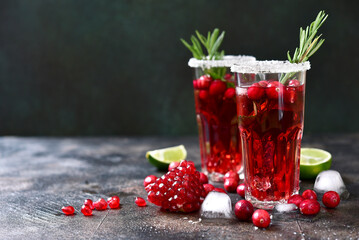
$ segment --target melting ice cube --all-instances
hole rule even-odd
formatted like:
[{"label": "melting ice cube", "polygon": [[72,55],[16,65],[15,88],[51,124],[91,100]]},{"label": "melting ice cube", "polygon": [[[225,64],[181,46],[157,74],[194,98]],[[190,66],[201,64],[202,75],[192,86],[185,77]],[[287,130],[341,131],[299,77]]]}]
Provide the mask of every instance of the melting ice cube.
[{"label": "melting ice cube", "polygon": [[282,203],[284,204],[278,204],[274,207],[273,211],[279,213],[285,213],[292,212],[297,210],[297,206],[294,204]]},{"label": "melting ice cube", "polygon": [[342,178],[339,172],[334,170],[325,170],[327,171],[322,171],[317,177],[314,186],[314,191],[315,191],[320,194],[323,194],[328,191],[335,191],[340,195],[341,199],[346,199],[349,197],[349,193],[346,188]]},{"label": "melting ice cube", "polygon": [[202,217],[207,218],[231,218],[233,217],[232,210],[232,205],[230,197],[227,194],[223,193],[211,191],[207,196],[202,204],[200,213]]}]

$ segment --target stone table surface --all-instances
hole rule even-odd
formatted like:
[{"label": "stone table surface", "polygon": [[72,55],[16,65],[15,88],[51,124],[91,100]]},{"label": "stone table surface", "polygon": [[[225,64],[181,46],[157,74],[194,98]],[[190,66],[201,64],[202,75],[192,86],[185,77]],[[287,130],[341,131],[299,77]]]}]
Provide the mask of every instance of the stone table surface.
[{"label": "stone table surface", "polygon": [[[335,209],[330,210],[323,207],[317,217],[303,217],[299,214],[274,220],[268,229],[257,229],[251,222],[240,222],[235,219],[200,219],[199,212],[189,214],[164,212],[150,202],[147,207],[141,208],[133,203],[136,196],[147,197],[143,185],[143,179],[148,175],[153,174],[157,176],[164,175],[147,162],[145,154],[148,150],[177,145],[184,144],[188,152],[188,160],[193,160],[198,168],[200,164],[198,137],[110,137],[96,138],[0,137],[0,239],[354,239],[359,239],[359,134],[341,135],[304,136],[302,147],[318,147],[330,151],[333,156],[332,168],[340,172],[351,195],[348,200],[344,201]],[[121,197],[121,208],[116,210],[95,211],[93,217],[84,217],[79,210],[84,200],[90,198],[94,200],[100,197],[106,198],[115,194]],[[72,216],[63,215],[60,208],[65,205],[75,206],[76,214]],[[301,189],[313,188],[313,181],[301,182]],[[230,194],[233,204],[242,198],[235,194]]]}]

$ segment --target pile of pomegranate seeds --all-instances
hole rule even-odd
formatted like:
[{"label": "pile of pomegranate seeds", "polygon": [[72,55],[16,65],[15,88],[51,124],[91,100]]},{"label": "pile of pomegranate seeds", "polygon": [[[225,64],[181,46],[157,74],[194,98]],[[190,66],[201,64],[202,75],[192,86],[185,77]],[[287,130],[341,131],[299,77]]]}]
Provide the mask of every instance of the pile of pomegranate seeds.
[{"label": "pile of pomegranate seeds", "polygon": [[178,166],[159,178],[153,183],[146,186],[145,189],[148,193],[148,200],[152,203],[166,210],[176,212],[180,211],[185,212],[191,212],[199,210],[201,204],[206,194],[202,184],[200,182],[200,173],[196,169],[193,162],[184,160],[182,160]]}]

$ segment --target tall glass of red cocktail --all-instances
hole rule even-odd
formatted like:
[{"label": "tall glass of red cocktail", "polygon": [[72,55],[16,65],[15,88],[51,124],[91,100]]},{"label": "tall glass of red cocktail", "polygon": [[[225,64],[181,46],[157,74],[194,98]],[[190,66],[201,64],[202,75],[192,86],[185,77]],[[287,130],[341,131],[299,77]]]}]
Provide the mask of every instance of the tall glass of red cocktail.
[{"label": "tall glass of red cocktail", "polygon": [[[201,157],[202,171],[208,174],[212,181],[221,181],[224,174],[231,170],[240,172],[242,167],[242,161],[240,141],[236,108],[236,99],[235,90],[236,82],[233,75],[230,72],[230,66],[237,62],[238,63],[255,60],[255,58],[250,56],[225,56],[220,60],[201,60],[193,58],[188,63],[195,71],[195,79],[193,81],[196,115],[198,126]],[[214,73],[222,73],[217,79],[212,77]]]},{"label": "tall glass of red cocktail", "polygon": [[271,209],[275,204],[285,202],[292,194],[297,194],[299,190],[300,156],[300,151],[304,119],[304,110],[305,88],[306,70],[310,69],[310,63],[306,62],[297,64],[286,61],[256,61],[243,64],[235,65],[230,69],[236,73],[237,86],[236,90],[238,123],[242,144],[242,153],[244,164],[244,169],[246,193],[246,199],[252,202],[254,206],[267,209]]}]

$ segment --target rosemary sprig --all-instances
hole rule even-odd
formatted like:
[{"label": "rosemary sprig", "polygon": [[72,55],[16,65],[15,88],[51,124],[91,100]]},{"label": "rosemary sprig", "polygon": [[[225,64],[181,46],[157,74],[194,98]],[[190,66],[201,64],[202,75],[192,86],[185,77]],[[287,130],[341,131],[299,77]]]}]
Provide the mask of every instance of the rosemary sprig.
[{"label": "rosemary sprig", "polygon": [[[294,63],[301,63],[307,61],[321,46],[326,39],[320,39],[322,35],[316,36],[319,28],[320,28],[327,18],[328,16],[324,11],[320,11],[317,16],[315,20],[310,25],[305,28],[307,29],[300,28],[299,41],[299,47],[296,48],[292,58],[290,55],[290,53],[288,50],[287,55],[289,62]],[[286,81],[294,75],[294,73],[287,73],[281,77],[280,82],[284,84]]]},{"label": "rosemary sprig", "polygon": [[[192,52],[194,58],[201,60],[222,60],[225,53],[223,50],[221,51],[218,50],[224,38],[225,32],[224,30],[220,35],[219,29],[215,28],[212,33],[209,31],[206,37],[201,34],[196,30],[196,36],[192,35],[190,39],[192,44],[192,45],[187,42],[183,39],[180,39],[183,44]],[[225,82],[224,76],[226,72],[226,68],[222,67],[217,67],[204,70],[205,74],[209,74],[212,78],[216,79],[220,79]],[[202,46],[204,47],[205,51],[203,51]]]}]

